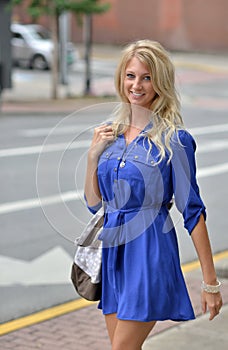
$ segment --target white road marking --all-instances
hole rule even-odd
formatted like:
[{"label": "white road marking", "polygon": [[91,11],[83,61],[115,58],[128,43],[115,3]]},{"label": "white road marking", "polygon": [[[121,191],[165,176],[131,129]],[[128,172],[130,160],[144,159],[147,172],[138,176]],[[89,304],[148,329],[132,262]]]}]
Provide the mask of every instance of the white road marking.
[{"label": "white road marking", "polygon": [[218,164],[211,166],[198,169],[197,174],[197,178],[201,178],[211,176],[222,174],[228,172],[228,163],[224,163],[222,164]]},{"label": "white road marking", "polygon": [[39,198],[34,198],[11,202],[1,204],[0,207],[0,215],[18,211],[31,209],[38,208],[45,206],[57,204],[63,202],[65,202],[79,200],[83,198],[84,192],[81,190],[77,191],[71,191],[65,192],[55,195]]},{"label": "white road marking", "polygon": [[59,135],[73,134],[84,131],[92,130],[93,128],[94,127],[88,124],[81,124],[77,126],[75,125],[70,125],[62,127],[50,128],[25,129],[21,130],[20,131],[19,129],[18,134],[24,137],[37,137],[51,135],[51,137]]},{"label": "white road marking", "polygon": [[199,147],[197,147],[197,153],[204,153],[220,151],[225,150],[228,148],[228,140],[215,140],[208,142],[204,143],[200,143]]},{"label": "white road marking", "polygon": [[[78,192],[72,191],[64,192],[59,194],[45,197],[41,198],[35,198],[18,201],[0,204],[0,215],[18,211],[38,208],[56,204],[69,201],[82,200],[84,192],[83,190],[76,191]],[[219,164],[211,166],[198,169],[197,174],[197,178],[204,178],[210,176],[219,175],[228,172],[228,163],[222,163],[224,164]]]},{"label": "white road marking", "polygon": [[[78,126],[72,125],[56,128],[56,131],[52,128],[46,128],[28,129],[20,130],[18,133],[23,136],[26,137],[47,136],[50,132],[52,137],[53,136],[58,135],[73,134],[79,131],[85,131],[92,130],[93,126],[86,124],[82,124]],[[189,128],[188,131],[194,135],[201,135],[213,133],[218,132],[224,132],[228,131],[228,125],[227,123],[225,124],[220,124],[197,127]]]},{"label": "white road marking", "polygon": [[59,246],[52,249],[36,258],[31,261],[26,261],[19,259],[4,256],[0,255],[1,277],[0,282],[0,286],[11,286],[15,284],[23,285],[27,286],[36,285],[70,284],[70,267],[72,264],[73,259],[70,256],[62,247]]},{"label": "white road marking", "polygon": [[[27,155],[31,155],[35,154],[52,152],[67,151],[75,149],[86,148],[90,146],[91,140],[83,140],[77,141],[71,143],[62,143],[46,144],[45,146],[41,145],[22,147],[4,149],[0,150],[0,158],[3,157],[22,156]],[[213,125],[201,127],[191,128],[190,127],[189,131],[193,136],[198,135],[203,135],[213,133],[219,133],[228,131],[228,124],[220,124],[218,125]],[[210,147],[210,151],[213,151],[212,147]],[[61,130],[59,130],[59,134],[61,134]],[[199,151],[201,146],[199,145]],[[36,131],[39,132],[39,130]],[[206,152],[206,146],[205,149]]]},{"label": "white road marking", "polygon": [[49,144],[45,145],[45,146],[41,145],[26,147],[13,148],[5,149],[0,150],[0,157],[25,156],[23,155],[26,155],[37,154],[50,152],[67,151],[75,149],[85,148],[90,146],[91,141],[89,140],[84,140],[80,141],[76,141],[71,143],[63,143]]},{"label": "white road marking", "polygon": [[227,132],[228,130],[228,125],[227,123],[225,124],[221,124],[211,125],[199,127],[189,128],[188,130],[191,134],[195,136],[196,135],[204,135],[214,133]]}]

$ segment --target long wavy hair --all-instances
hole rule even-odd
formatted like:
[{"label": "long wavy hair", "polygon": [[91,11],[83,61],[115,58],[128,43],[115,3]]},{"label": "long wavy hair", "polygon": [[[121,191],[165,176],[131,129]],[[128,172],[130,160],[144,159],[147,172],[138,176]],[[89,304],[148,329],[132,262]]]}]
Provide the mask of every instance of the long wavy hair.
[{"label": "long wavy hair", "polygon": [[151,101],[150,107],[152,118],[152,127],[145,132],[152,149],[152,142],[156,145],[159,151],[159,162],[165,158],[167,151],[169,155],[168,162],[172,157],[171,139],[174,133],[178,135],[177,131],[184,128],[183,121],[180,112],[180,102],[175,87],[175,68],[169,57],[168,52],[163,48],[161,44],[155,41],[147,40],[139,40],[139,41],[129,44],[124,50],[116,71],[115,82],[117,92],[122,102],[119,106],[115,113],[116,117],[113,125],[113,129],[116,136],[125,132],[129,126],[131,114],[131,107],[127,98],[124,92],[124,81],[126,74],[126,69],[129,62],[133,57],[137,57],[140,61],[147,66],[152,79],[151,82],[156,93],[155,97]]}]

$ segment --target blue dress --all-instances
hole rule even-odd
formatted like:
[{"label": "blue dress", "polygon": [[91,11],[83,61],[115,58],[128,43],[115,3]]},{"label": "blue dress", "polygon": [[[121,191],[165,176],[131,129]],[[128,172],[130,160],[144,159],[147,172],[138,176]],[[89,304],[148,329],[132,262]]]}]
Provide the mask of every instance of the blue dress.
[{"label": "blue dress", "polygon": [[[169,214],[167,205],[174,197],[177,208],[183,215],[185,227],[190,234],[197,223],[201,214],[206,217],[204,204],[201,199],[196,179],[195,152],[196,147],[194,139],[187,131],[181,130],[172,137],[171,146],[174,153],[171,162],[167,163],[168,156],[158,163],[158,148],[152,143],[152,149],[149,149],[148,139],[142,134],[127,146],[123,135],[118,136],[116,140],[100,155],[97,172],[100,190],[104,201],[105,209],[104,227],[99,237],[103,242],[102,269],[102,297],[98,306],[104,314],[117,313],[117,318],[124,320],[146,321],[170,319],[176,321],[195,319],[194,313],[181,270],[176,232]],[[99,208],[100,204],[95,207],[88,207],[93,213]]]}]

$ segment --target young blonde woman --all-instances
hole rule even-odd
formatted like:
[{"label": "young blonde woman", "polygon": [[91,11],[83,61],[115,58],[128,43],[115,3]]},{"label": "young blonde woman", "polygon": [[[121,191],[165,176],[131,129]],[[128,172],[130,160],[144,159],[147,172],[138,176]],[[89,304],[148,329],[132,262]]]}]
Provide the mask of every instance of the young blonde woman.
[{"label": "young blonde woman", "polygon": [[131,44],[125,48],[116,73],[116,88],[122,102],[113,123],[99,126],[95,129],[88,155],[87,170],[85,185],[85,196],[89,210],[94,213],[104,204],[105,212],[104,228],[100,235],[103,244],[102,267],[102,297],[98,307],[103,311],[113,350],[140,350],[145,340],[157,321],[169,319],[179,321],[194,319],[194,314],[180,267],[179,255],[175,229],[170,218],[168,208],[173,196],[178,210],[182,213],[185,227],[191,236],[201,264],[203,278],[202,287],[202,311],[210,310],[210,321],[218,314],[222,304],[222,299],[219,291],[220,283],[217,279],[212,258],[212,254],[205,221],[206,215],[196,180],[195,155],[195,142],[191,135],[184,129],[174,82],[174,68],[167,53],[159,43],[147,40],[142,40]]}]

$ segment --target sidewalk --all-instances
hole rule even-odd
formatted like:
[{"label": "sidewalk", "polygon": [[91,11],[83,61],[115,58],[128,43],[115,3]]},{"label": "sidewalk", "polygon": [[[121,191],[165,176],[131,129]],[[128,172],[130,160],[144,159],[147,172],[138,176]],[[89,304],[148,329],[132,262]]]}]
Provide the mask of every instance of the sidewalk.
[{"label": "sidewalk", "polygon": [[[198,350],[202,349],[213,350],[217,349],[222,350],[226,350],[228,342],[228,334],[227,330],[228,318],[228,258],[227,258],[215,263],[218,278],[222,281],[223,285],[221,290],[223,299],[223,306],[220,314],[213,321],[209,321],[209,314],[202,315],[201,311],[200,296],[200,291],[199,289],[201,277],[201,273],[199,270],[195,270],[186,274],[185,277],[194,308],[197,318],[193,321],[177,323],[174,324],[170,323],[170,327],[163,330],[158,326],[157,333],[148,338],[143,347],[143,350],[167,350],[167,348],[178,350]],[[227,278],[222,278],[223,275]]]},{"label": "sidewalk", "polygon": [[[84,83],[82,78],[71,78],[69,98],[66,93],[67,88],[63,86],[59,86],[59,100],[54,100],[50,99],[51,94],[50,91],[50,77],[42,78],[42,74],[39,74],[34,85],[34,80],[30,76],[22,77],[18,80],[17,76],[13,75],[14,79],[13,89],[3,91],[2,98],[2,105],[0,109],[2,114],[7,114],[12,113],[16,114],[31,113],[35,114],[46,113],[69,113],[92,104],[112,101],[116,101],[116,95],[114,85],[114,78],[103,76],[98,78],[95,76],[92,80],[92,96],[88,97],[82,97]],[[204,76],[209,75],[215,75],[219,77],[224,76],[228,77],[228,67],[227,63],[228,59],[227,55],[223,54],[208,54],[196,53],[172,52],[171,57],[178,71],[188,70],[188,76],[200,74]],[[113,68],[113,74],[114,76],[115,67],[120,57],[122,48],[118,46],[98,45],[93,45],[92,57],[95,63],[99,60],[105,64],[111,64]],[[83,57],[83,47],[79,45],[78,49],[81,57]],[[23,74],[23,71],[19,74]]]},{"label": "sidewalk", "polygon": [[194,321],[187,322],[186,324],[182,324],[167,331],[150,338],[143,347],[143,350],[150,350],[154,349],[159,350],[167,350],[167,346],[171,349],[180,350],[187,349],[185,350],[190,350],[208,349],[213,350],[217,349],[222,350],[226,350],[228,343],[228,334],[227,330],[228,320],[228,306],[226,303],[220,316],[210,323],[208,320],[208,314],[200,317]]},{"label": "sidewalk", "polygon": [[[49,350],[110,350],[110,346],[105,325],[104,319],[100,311],[96,307],[96,303],[92,305],[37,324],[13,332],[2,336],[0,339],[0,348],[5,350],[9,349],[26,350],[34,350],[36,349]],[[228,278],[223,278],[219,277],[222,282],[222,292],[224,305],[220,315],[214,321],[208,322],[208,314],[201,316],[200,295],[201,274],[199,269],[194,269],[190,272],[186,272],[185,277],[197,319],[193,321],[181,323],[169,321],[158,322],[143,346],[143,350],[166,350],[167,348],[179,350],[197,350],[201,349],[214,350],[217,348],[220,350],[226,350],[228,342],[227,324],[228,320]],[[227,277],[228,257],[228,252],[225,252],[223,257],[216,265],[218,275],[222,270],[222,275]]]}]

